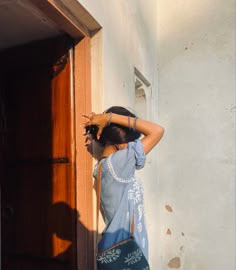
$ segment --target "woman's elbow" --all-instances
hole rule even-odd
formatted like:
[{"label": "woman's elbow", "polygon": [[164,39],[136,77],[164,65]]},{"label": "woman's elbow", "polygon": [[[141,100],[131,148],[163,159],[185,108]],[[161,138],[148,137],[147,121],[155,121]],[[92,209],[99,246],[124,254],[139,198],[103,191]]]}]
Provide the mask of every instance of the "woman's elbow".
[{"label": "woman's elbow", "polygon": [[156,129],[155,133],[156,135],[157,141],[159,141],[163,136],[165,132],[165,131],[164,127],[160,126],[159,125]]},{"label": "woman's elbow", "polygon": [[157,129],[157,134],[161,135],[162,137],[164,135],[165,131],[164,127],[160,126],[158,126]]},{"label": "woman's elbow", "polygon": [[165,131],[164,127],[161,127],[161,129],[162,137],[164,135]]}]

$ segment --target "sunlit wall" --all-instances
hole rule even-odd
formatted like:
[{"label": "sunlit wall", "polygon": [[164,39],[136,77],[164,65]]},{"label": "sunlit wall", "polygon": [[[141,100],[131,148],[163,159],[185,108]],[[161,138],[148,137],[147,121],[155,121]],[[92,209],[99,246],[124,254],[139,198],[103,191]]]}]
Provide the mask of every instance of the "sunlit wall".
[{"label": "sunlit wall", "polygon": [[174,268],[188,270],[206,270],[235,269],[235,132],[235,85],[235,33],[236,29],[235,16],[235,9],[236,5],[234,0],[223,1],[219,0],[187,1],[158,0],[158,63],[159,119],[167,129],[163,142],[160,146],[160,154],[158,162],[159,195],[161,208],[159,226],[161,235],[159,240],[160,246],[158,253],[160,269],[164,270]]}]

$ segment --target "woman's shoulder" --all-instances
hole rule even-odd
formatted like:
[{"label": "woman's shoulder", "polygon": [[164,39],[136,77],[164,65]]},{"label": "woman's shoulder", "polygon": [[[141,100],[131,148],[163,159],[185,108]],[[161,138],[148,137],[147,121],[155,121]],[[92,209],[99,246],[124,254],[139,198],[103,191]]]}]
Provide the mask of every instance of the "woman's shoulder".
[{"label": "woman's shoulder", "polygon": [[108,172],[112,177],[120,182],[128,182],[132,178],[134,174],[136,169],[140,169],[144,167],[146,159],[146,156],[143,149],[143,146],[140,140],[136,140],[128,143],[126,148],[120,150],[101,160],[95,165],[93,174],[96,179],[98,172],[99,166],[102,166],[102,172],[104,176]]},{"label": "woman's shoulder", "polygon": [[99,167],[101,167],[102,171],[102,174],[105,168],[106,170],[105,162],[104,162],[106,158],[103,158],[99,160],[95,165],[93,169],[93,177],[96,178],[97,178],[98,174]]},{"label": "woman's shoulder", "polygon": [[139,140],[134,140],[136,141],[129,142],[126,148],[118,151],[109,157],[107,162],[109,167],[111,167],[120,174],[134,174],[135,169],[140,169],[144,167],[146,158],[141,141]]}]

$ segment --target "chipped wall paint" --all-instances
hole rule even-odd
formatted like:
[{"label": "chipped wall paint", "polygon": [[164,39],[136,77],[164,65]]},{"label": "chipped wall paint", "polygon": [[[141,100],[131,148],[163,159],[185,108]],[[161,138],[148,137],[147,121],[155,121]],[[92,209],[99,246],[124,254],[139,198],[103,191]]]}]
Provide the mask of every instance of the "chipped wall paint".
[{"label": "chipped wall paint", "polygon": [[157,252],[159,260],[158,265],[161,270],[177,269],[184,270],[208,270],[235,269],[235,140],[235,92],[236,88],[235,79],[236,74],[235,55],[235,35],[236,31],[235,0],[219,1],[221,0],[186,1],[158,0],[158,62],[159,120],[165,126],[166,132],[159,150],[158,169],[159,186],[158,201],[160,208],[158,231],[160,235]]},{"label": "chipped wall paint", "polygon": [[168,267],[172,269],[173,268],[177,269],[180,268],[181,264],[180,262],[180,258],[179,257],[175,257],[171,259],[168,264]]}]

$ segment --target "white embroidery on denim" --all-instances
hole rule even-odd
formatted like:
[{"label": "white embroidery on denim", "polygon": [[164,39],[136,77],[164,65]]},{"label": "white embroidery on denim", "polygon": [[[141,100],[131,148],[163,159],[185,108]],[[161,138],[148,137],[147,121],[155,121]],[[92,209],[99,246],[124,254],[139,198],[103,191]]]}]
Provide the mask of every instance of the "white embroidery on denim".
[{"label": "white embroidery on denim", "polygon": [[111,162],[111,157],[112,156],[108,157],[107,161],[108,167],[111,173],[115,180],[119,181],[117,182],[125,183],[129,183],[134,181],[134,177],[132,177],[128,179],[124,179],[117,176],[116,172],[115,172]]},{"label": "white embroidery on denim", "polygon": [[137,224],[136,222],[136,227],[139,233],[141,233],[143,229],[143,225],[142,222],[144,214],[144,210],[143,195],[143,188],[141,183],[138,178],[137,180],[136,177],[131,187],[128,191],[128,199],[132,201],[133,201],[134,205],[138,204],[137,209],[138,213],[138,219],[139,223]]},{"label": "white embroidery on denim", "polygon": [[114,249],[110,250],[97,256],[97,260],[100,262],[102,263],[100,264],[106,263],[104,264],[110,263],[115,261],[119,258],[121,251],[120,249]]},{"label": "white embroidery on denim", "polygon": [[131,188],[129,189],[128,194],[128,198],[129,200],[133,200],[134,202],[134,204],[143,203],[143,189],[140,181],[139,181],[135,178],[133,182],[133,184]]},{"label": "white embroidery on denim", "polygon": [[131,188],[128,192],[128,200],[134,200],[134,192]]},{"label": "white embroidery on denim", "polygon": [[139,221],[141,220],[144,212],[144,208],[143,204],[139,204],[138,207]]},{"label": "white embroidery on denim", "polygon": [[138,247],[138,249],[130,253],[129,252],[126,258],[125,256],[125,261],[123,261],[129,265],[135,264],[136,263],[141,260],[142,256],[142,252]]},{"label": "white embroidery on denim", "polygon": [[140,221],[137,226],[138,231],[141,233],[142,231],[142,223]]}]

